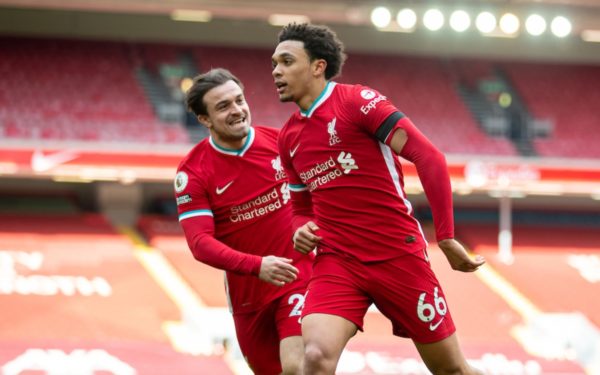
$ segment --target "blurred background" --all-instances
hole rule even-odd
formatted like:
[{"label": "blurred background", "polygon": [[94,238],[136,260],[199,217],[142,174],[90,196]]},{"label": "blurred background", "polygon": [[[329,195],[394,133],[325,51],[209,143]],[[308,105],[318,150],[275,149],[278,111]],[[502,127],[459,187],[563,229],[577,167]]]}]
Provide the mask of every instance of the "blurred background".
[{"label": "blurred background", "polygon": [[[453,184],[457,238],[489,262],[478,273],[465,275],[452,271],[434,241],[431,214],[413,165],[404,161],[406,191],[428,235],[432,264],[445,289],[466,357],[487,374],[600,374],[600,0],[383,1],[101,0],[0,0],[0,374],[158,374],[248,374],[236,343],[224,293],[223,273],[194,261],[177,222],[172,181],[179,161],[206,133],[186,111],[181,100],[191,77],[214,67],[227,67],[244,82],[255,123],[280,128],[296,106],[279,103],[272,81],[270,60],[281,25],[294,21],[330,25],[345,43],[349,57],[338,82],[367,84],[390,98],[446,155]],[[367,316],[365,330],[350,341],[338,367],[338,374],[428,374],[410,341],[392,337],[390,323],[374,308]]]}]

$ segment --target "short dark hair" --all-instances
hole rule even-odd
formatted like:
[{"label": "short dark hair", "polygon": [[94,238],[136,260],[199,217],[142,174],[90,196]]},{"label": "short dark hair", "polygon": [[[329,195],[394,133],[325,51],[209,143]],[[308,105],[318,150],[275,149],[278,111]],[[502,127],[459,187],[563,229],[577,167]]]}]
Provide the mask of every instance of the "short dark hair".
[{"label": "short dark hair", "polygon": [[278,39],[279,43],[289,40],[300,41],[304,43],[304,47],[311,61],[318,59],[323,59],[328,63],[325,72],[325,78],[329,80],[340,74],[346,57],[343,44],[338,38],[335,32],[328,27],[323,25],[315,25],[304,23],[299,24],[293,23],[285,26],[279,34]]},{"label": "short dark hair", "polygon": [[240,80],[228,70],[223,68],[214,68],[209,71],[194,77],[192,86],[190,88],[186,93],[185,101],[187,108],[197,116],[202,115],[208,115],[206,105],[203,100],[206,93],[210,90],[231,80],[238,84],[243,91],[244,87]]}]

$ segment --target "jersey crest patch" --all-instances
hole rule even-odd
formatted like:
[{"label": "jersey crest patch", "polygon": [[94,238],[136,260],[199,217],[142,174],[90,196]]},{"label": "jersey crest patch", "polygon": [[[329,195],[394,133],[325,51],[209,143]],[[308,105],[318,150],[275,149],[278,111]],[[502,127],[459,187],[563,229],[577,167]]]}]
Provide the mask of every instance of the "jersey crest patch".
[{"label": "jersey crest patch", "polygon": [[275,178],[277,181],[283,179],[287,177],[282,165],[281,162],[280,156],[277,156],[275,159],[271,160],[271,164],[273,168],[275,171]]},{"label": "jersey crest patch", "polygon": [[177,193],[181,193],[186,187],[188,183],[188,176],[186,172],[182,171],[181,171],[176,174],[174,182],[174,186],[175,190]]}]

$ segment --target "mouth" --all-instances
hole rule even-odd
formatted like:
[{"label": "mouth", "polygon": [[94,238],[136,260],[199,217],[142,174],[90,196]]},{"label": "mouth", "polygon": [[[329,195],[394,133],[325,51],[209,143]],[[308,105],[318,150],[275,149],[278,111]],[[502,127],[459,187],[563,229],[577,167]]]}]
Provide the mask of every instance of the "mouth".
[{"label": "mouth", "polygon": [[276,80],[275,85],[279,94],[284,93],[282,92],[286,90],[287,84],[283,82],[279,81],[277,81]]},{"label": "mouth", "polygon": [[247,117],[241,117],[239,118],[234,120],[229,123],[230,126],[235,126],[244,125],[246,122]]}]

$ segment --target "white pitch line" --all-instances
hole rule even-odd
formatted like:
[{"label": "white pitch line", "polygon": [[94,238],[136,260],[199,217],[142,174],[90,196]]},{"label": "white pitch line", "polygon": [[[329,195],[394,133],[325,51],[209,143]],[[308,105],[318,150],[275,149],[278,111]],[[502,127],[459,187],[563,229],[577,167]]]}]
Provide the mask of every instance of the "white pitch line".
[{"label": "white pitch line", "polygon": [[474,273],[476,276],[498,295],[512,308],[523,317],[524,320],[529,320],[536,316],[540,315],[543,312],[538,308],[526,297],[520,292],[494,269],[490,265],[486,264]]},{"label": "white pitch line", "polygon": [[128,228],[120,228],[120,231],[133,241],[135,246],[134,255],[154,279],[168,295],[181,311],[194,311],[198,309],[206,308],[206,304],[201,299],[166,258],[160,252],[145,244],[144,240],[133,230]]}]

